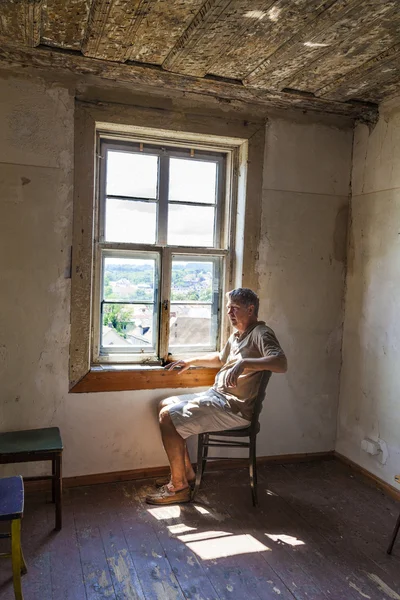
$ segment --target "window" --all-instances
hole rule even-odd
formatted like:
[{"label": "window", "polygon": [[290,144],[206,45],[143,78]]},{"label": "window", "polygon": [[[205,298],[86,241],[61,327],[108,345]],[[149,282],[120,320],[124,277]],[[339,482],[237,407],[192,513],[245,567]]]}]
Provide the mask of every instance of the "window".
[{"label": "window", "polygon": [[151,144],[144,141],[128,141],[98,135],[97,207],[94,237],[95,283],[93,298],[93,363],[163,363],[169,358],[219,350],[221,329],[220,319],[228,250],[227,202],[225,198],[227,173],[227,154],[194,148]]}]

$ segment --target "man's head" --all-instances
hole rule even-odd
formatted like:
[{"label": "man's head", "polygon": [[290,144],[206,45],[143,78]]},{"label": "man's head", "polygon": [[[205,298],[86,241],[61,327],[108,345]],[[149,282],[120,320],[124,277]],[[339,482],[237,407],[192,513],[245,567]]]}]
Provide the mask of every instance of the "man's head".
[{"label": "man's head", "polygon": [[232,290],[226,294],[227,300],[227,313],[232,325],[241,333],[245,331],[249,326],[256,322],[258,318],[259,300],[258,296],[251,290],[247,288],[238,288],[233,290]]}]

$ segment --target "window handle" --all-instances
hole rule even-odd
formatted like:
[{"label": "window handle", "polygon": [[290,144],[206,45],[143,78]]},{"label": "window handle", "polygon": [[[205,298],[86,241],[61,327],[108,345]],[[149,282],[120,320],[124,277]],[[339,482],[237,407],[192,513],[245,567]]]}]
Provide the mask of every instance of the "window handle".
[{"label": "window handle", "polygon": [[162,303],[162,306],[165,311],[167,311],[169,306],[169,302],[168,300],[164,300]]}]

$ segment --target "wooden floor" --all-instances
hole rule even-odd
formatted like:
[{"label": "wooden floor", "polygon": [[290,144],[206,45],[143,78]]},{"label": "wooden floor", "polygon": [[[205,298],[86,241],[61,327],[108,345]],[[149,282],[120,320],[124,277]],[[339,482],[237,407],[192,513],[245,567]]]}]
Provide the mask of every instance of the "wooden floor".
[{"label": "wooden floor", "polygon": [[[235,470],[207,473],[199,503],[165,508],[149,507],[142,500],[151,486],[151,480],[100,485],[65,490],[64,528],[59,534],[53,533],[54,515],[53,506],[45,501],[45,494],[31,494],[27,497],[23,527],[23,546],[29,572],[23,579],[24,600],[116,600],[128,599],[195,600],[230,599],[364,600],[400,600],[400,538],[390,558],[385,551],[399,511],[400,505],[369,485],[336,460],[298,464],[261,466],[259,470],[259,509],[252,508],[246,470]],[[0,565],[0,599],[13,599],[9,561],[3,560]]]}]

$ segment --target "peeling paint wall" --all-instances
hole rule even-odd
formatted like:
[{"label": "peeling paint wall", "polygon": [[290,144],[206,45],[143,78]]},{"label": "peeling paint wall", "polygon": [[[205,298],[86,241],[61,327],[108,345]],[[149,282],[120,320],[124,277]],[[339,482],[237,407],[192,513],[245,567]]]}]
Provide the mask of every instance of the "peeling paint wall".
[{"label": "peeling paint wall", "polygon": [[341,129],[321,123],[303,123],[279,119],[271,122],[267,129],[263,191],[263,207],[261,241],[258,264],[260,287],[260,314],[268,317],[271,325],[277,332],[288,357],[289,369],[286,377],[272,376],[263,416],[263,435],[258,448],[262,455],[329,451],[334,449],[339,385],[343,312],[342,303],[344,288],[347,218],[349,195],[352,137],[352,129]]},{"label": "peeling paint wall", "polygon": [[[68,359],[70,328],[70,249],[72,238],[74,87],[33,78],[16,78],[9,75],[0,81],[0,238],[2,246],[0,256],[1,287],[0,302],[0,426],[2,431],[59,425],[65,446],[64,476],[72,476],[158,466],[166,463],[158,432],[155,410],[158,401],[175,391],[168,390],[68,395]],[[273,376],[263,417],[258,455],[323,451],[333,449],[336,417],[342,313],[344,241],[352,132],[320,122],[283,120],[271,116],[267,131],[263,193],[263,210],[258,265],[253,265],[260,283],[261,315],[275,328],[289,356],[290,370],[287,376]],[[31,464],[23,467],[25,474],[42,471],[42,465]],[[0,473],[16,472],[14,466],[3,466]]]},{"label": "peeling paint wall", "polygon": [[[392,485],[396,485],[393,477],[400,472],[400,318],[400,151],[400,97],[381,104],[379,122],[371,132],[366,126],[360,125],[355,130],[353,161],[351,215],[348,255],[348,267],[343,346],[343,360],[336,450]],[[360,448],[363,438],[370,438],[375,441],[382,440],[387,446],[388,456],[385,464],[384,452],[372,456]]]}]

